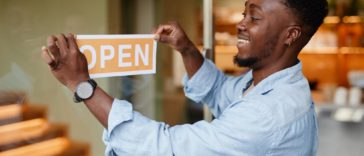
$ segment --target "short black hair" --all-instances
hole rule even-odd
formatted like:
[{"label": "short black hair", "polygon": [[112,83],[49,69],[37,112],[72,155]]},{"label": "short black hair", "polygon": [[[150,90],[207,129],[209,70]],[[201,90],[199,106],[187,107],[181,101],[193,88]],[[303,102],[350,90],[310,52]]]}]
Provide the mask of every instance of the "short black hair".
[{"label": "short black hair", "polygon": [[309,30],[307,35],[312,36],[323,22],[324,18],[327,16],[328,12],[328,4],[327,0],[283,0],[285,4],[288,8],[292,9],[293,13],[295,14],[301,25],[306,26],[308,26]]}]

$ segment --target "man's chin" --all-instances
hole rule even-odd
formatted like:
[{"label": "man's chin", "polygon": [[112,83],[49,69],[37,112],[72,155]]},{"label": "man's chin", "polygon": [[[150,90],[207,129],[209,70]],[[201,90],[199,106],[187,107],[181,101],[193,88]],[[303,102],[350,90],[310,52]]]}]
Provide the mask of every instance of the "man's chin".
[{"label": "man's chin", "polygon": [[240,67],[247,67],[251,68],[252,67],[257,63],[259,59],[254,57],[246,58],[239,58],[238,54],[237,56],[236,54],[234,57],[234,64],[235,64]]}]

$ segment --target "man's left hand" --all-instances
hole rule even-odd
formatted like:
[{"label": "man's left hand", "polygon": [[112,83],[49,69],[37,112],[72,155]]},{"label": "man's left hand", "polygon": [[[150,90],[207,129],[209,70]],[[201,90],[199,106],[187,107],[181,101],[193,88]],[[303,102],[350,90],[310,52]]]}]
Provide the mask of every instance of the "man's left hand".
[{"label": "man's left hand", "polygon": [[74,35],[73,34],[69,34],[65,36],[64,34],[60,34],[60,35],[48,37],[47,42],[47,47],[43,46],[41,55],[43,59],[49,66],[53,75],[64,85],[72,91],[74,92],[77,86],[80,82],[88,80],[89,76],[86,57],[80,52]]}]

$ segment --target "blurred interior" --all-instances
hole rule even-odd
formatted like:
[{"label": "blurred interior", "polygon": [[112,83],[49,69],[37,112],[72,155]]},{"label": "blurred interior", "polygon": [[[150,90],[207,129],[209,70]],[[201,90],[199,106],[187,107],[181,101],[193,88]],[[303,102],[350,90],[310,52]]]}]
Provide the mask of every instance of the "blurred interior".
[{"label": "blurred interior", "polygon": [[[87,34],[150,34],[157,25],[173,20],[178,21],[191,39],[197,46],[202,47],[203,25],[202,0],[96,0],[31,0],[0,0],[0,155],[104,155],[104,147],[101,138],[103,128],[83,104],[75,104],[72,100],[73,93],[59,83],[51,74],[47,66],[40,57],[40,50],[49,35],[62,33]],[[303,72],[309,80],[319,119],[319,156],[334,156],[345,155],[358,156],[364,154],[364,125],[363,121],[364,109],[363,101],[364,75],[364,0],[329,0],[329,14],[324,23],[299,56],[303,66]],[[133,76],[95,79],[99,85],[114,97],[127,100],[133,103],[136,110],[149,117],[172,125],[195,122],[203,119],[202,106],[186,98],[183,93],[182,78],[184,74],[183,64],[179,54],[166,45],[159,44],[157,52],[157,73],[153,75]],[[233,75],[244,73],[247,69],[235,67],[232,60],[237,51],[236,46],[236,23],[241,19],[245,0],[213,0],[213,11],[215,46],[215,64],[225,73]]]}]

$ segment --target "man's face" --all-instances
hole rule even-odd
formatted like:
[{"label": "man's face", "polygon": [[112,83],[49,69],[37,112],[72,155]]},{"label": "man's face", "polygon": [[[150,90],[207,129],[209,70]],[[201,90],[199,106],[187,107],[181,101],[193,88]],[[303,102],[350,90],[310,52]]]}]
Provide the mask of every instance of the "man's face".
[{"label": "man's face", "polygon": [[289,15],[289,9],[284,5],[282,0],[248,0],[245,4],[244,18],[237,24],[238,32],[238,41],[237,46],[238,50],[238,54],[235,56],[234,61],[238,66],[243,66],[253,68],[260,68],[268,63],[272,63],[277,57],[281,52],[280,46],[284,45],[283,40],[285,29],[289,26],[289,22],[292,21],[292,15]]}]

